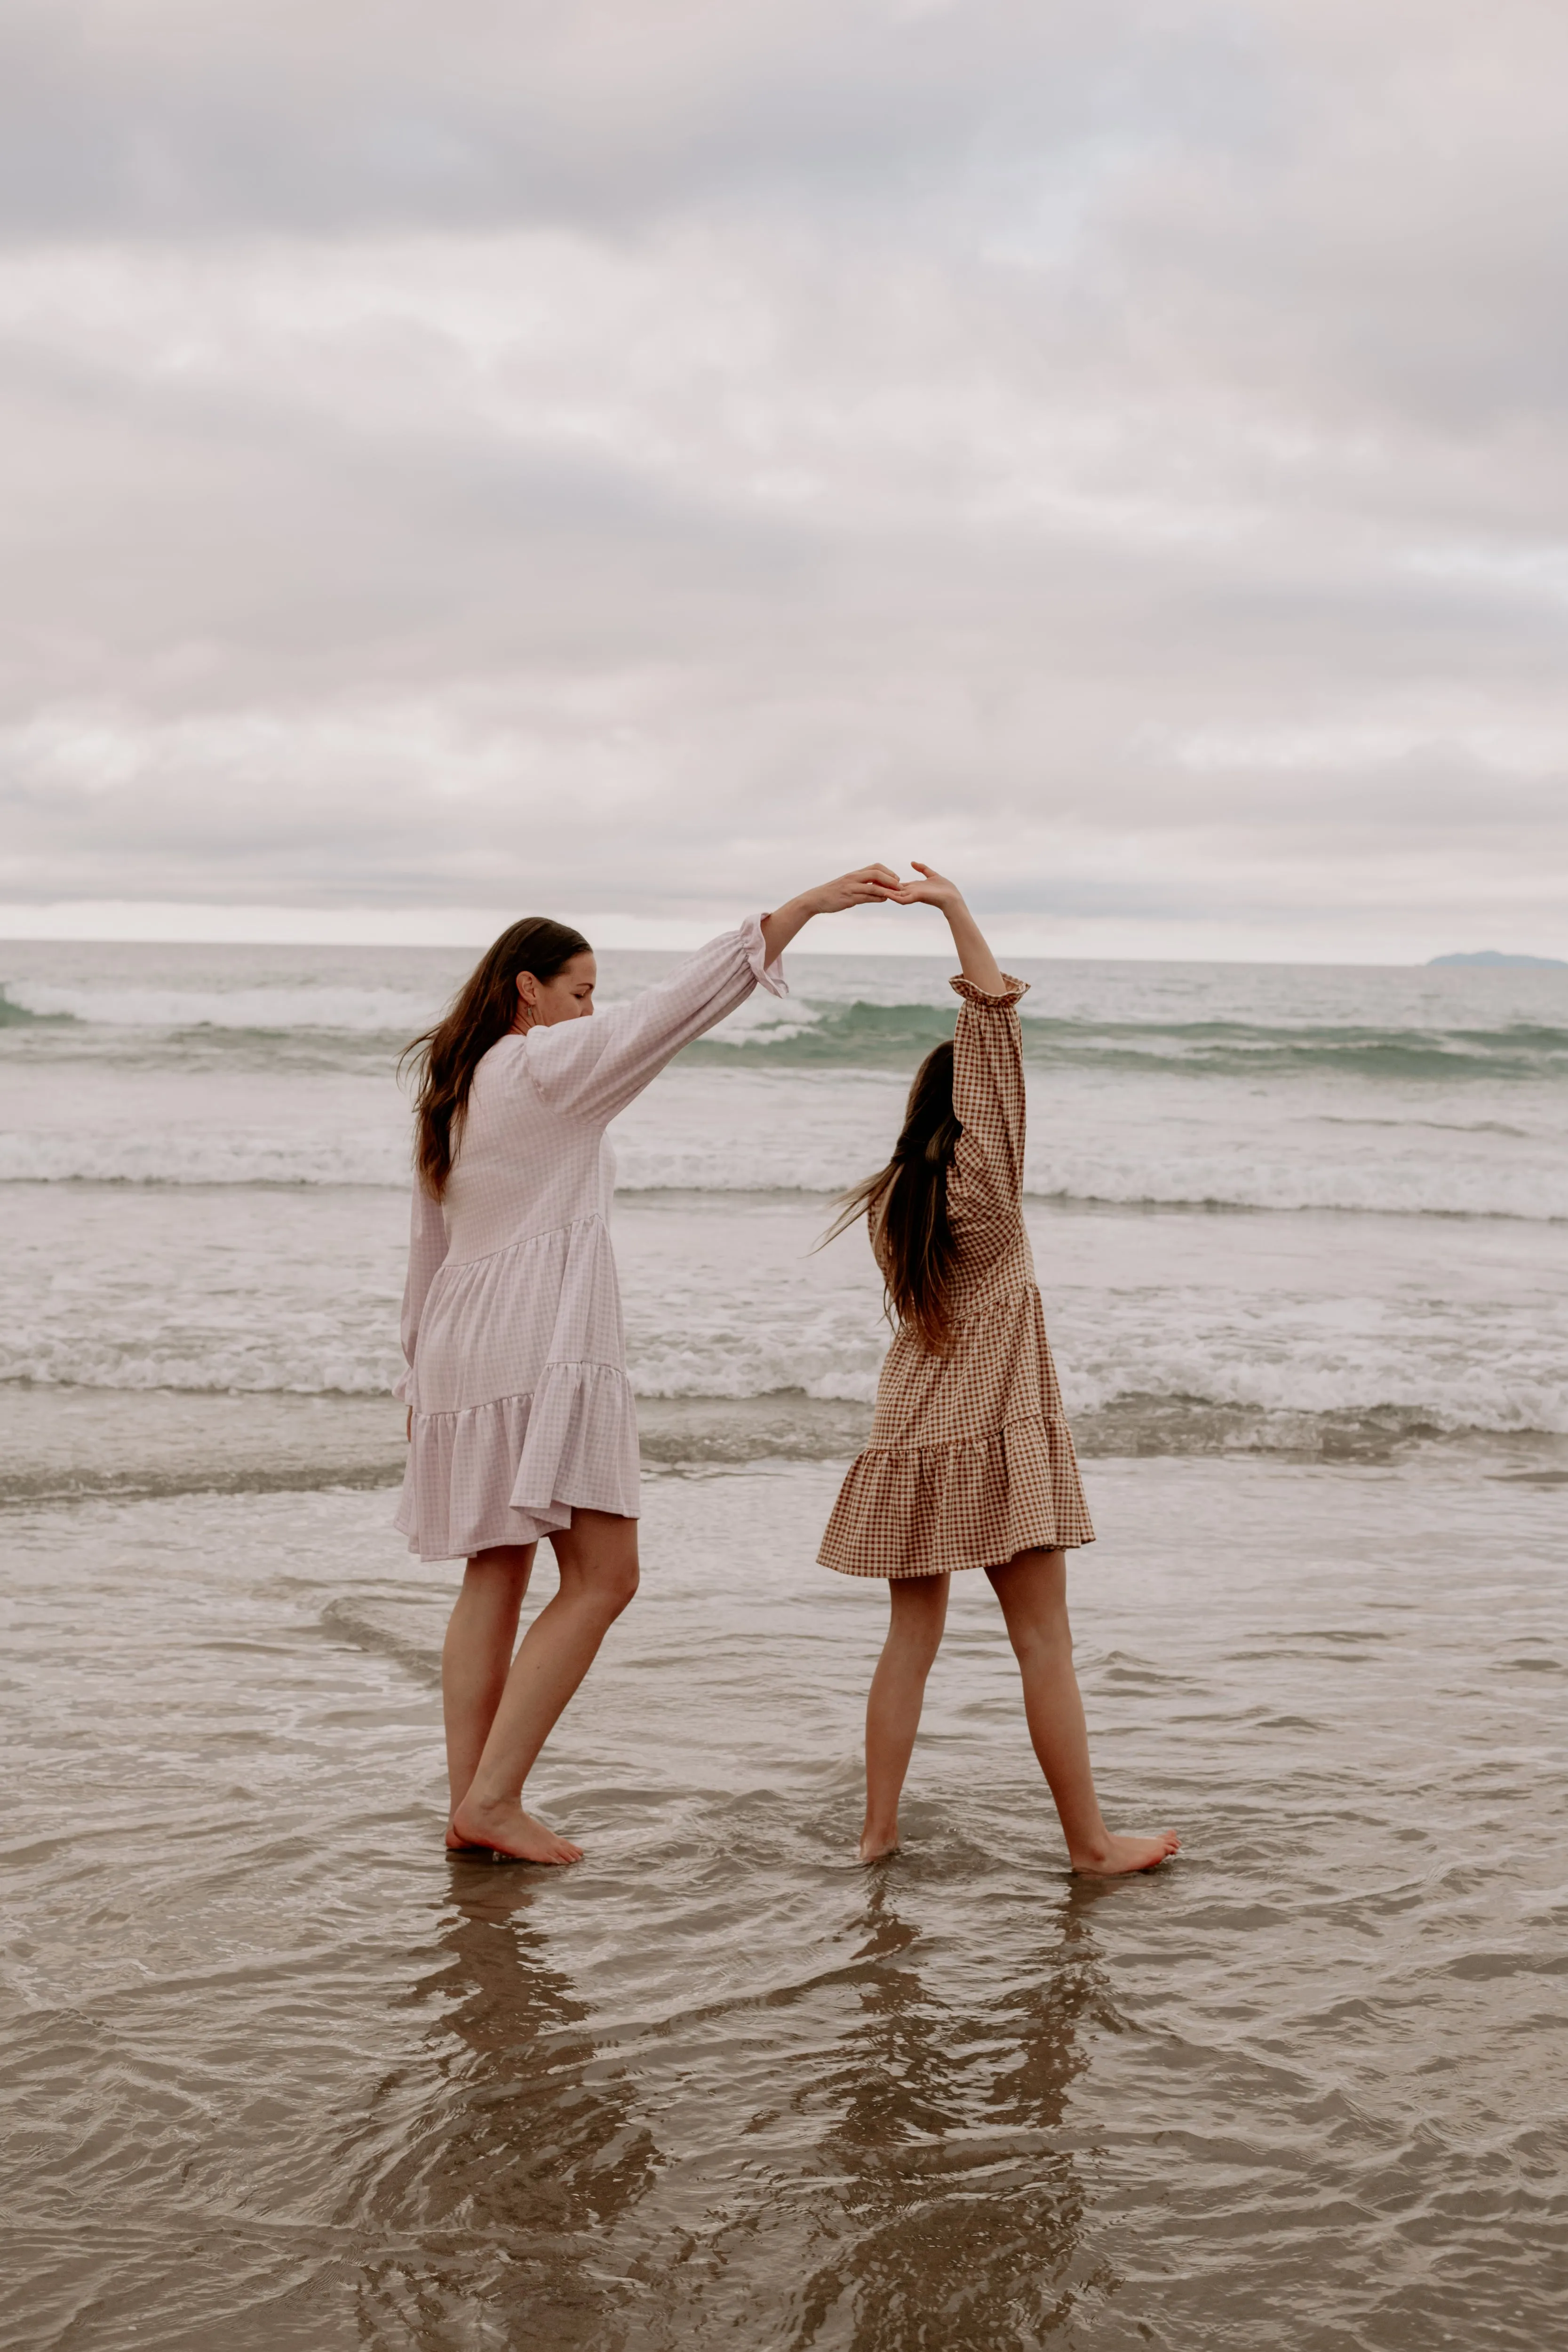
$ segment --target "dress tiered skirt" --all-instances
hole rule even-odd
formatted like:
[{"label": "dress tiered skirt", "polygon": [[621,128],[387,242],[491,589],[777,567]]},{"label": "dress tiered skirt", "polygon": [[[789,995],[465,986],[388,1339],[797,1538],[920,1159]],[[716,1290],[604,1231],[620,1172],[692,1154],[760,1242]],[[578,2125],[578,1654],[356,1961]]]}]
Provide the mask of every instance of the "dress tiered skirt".
[{"label": "dress tiered skirt", "polygon": [[817,1556],[821,1563],[843,1574],[888,1578],[914,1577],[1002,1565],[1026,1549],[1081,1547],[1095,1540],[1045,1328],[1039,1291],[1031,1282],[979,1307],[957,1324],[947,1352],[936,1354],[900,1330],[883,1366],[870,1440],[846,1476]]},{"label": "dress tiered skirt", "polygon": [[639,1510],[639,1458],[635,1402],[626,1369],[621,1309],[609,1235],[601,1217],[582,1219],[475,1260],[444,1262],[430,1288],[407,1391],[413,1417],[409,1455],[396,1523],[414,1550],[428,1559],[460,1558],[503,1545],[526,1544],[570,1525],[574,1507],[634,1517]]}]

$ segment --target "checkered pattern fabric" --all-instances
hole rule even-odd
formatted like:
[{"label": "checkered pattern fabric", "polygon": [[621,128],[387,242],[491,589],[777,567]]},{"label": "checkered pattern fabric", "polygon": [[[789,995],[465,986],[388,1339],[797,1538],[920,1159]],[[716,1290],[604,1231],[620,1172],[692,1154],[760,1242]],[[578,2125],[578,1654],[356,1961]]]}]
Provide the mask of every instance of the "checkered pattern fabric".
[{"label": "checkered pattern fabric", "polygon": [[844,1574],[887,1578],[921,1576],[1003,1564],[1024,1549],[1081,1547],[1094,1538],[1047,1339],[1021,1205],[1026,1107],[1017,1004],[1027,985],[1005,974],[1005,992],[990,996],[959,976],[951,982],[962,1000],[954,1040],[954,1109],[963,1129],[949,1180],[949,1208],[957,1251],[949,1351],[933,1355],[908,1328],[900,1329],[882,1369],[870,1441],[846,1477],[818,1553],[821,1563]]}]

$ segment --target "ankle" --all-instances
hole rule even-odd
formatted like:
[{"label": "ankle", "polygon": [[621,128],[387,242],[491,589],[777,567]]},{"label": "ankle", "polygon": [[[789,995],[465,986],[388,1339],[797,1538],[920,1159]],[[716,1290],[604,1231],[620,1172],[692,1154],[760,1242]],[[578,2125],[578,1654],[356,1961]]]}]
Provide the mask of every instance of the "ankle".
[{"label": "ankle", "polygon": [[520,1802],[520,1795],[507,1790],[487,1787],[476,1780],[453,1808],[454,1818],[460,1811],[481,1814],[507,1809]]}]

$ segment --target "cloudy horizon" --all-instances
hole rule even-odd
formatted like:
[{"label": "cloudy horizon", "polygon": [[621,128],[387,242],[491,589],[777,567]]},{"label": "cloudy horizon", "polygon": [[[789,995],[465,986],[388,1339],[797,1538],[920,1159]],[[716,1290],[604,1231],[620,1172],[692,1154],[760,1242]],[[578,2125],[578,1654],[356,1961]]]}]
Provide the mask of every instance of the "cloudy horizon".
[{"label": "cloudy horizon", "polygon": [[523,905],[590,918],[607,943],[671,943],[851,861],[927,857],[956,872],[1014,952],[1397,961],[1479,948],[1568,955],[1568,545],[1561,110],[1568,23],[1544,7],[1247,0],[1245,5],[683,5],[414,8],[286,5],[243,23],[174,0],[89,0],[68,12],[14,5],[0,29],[0,388],[6,556],[0,708],[0,930],[145,933],[458,936]]}]

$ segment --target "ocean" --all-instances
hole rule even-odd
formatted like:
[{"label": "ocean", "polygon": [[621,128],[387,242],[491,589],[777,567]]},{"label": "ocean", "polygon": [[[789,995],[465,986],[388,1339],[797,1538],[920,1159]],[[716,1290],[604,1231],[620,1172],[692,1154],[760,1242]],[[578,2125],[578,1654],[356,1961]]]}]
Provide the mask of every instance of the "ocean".
[{"label": "ocean", "polygon": [[[1,944],[0,1450],[8,1775],[3,1988],[6,2341],[31,2347],[814,2347],[895,2352],[1540,2346],[1568,2320],[1568,1633],[1562,1603],[1568,1454],[1568,971],[1026,962],[1027,1222],[1100,1542],[1072,1558],[1074,1629],[1102,1792],[1112,1826],[1179,1828],[1180,1860],[1136,1884],[1075,1883],[1026,1745],[1006,1641],[984,1580],[958,1578],[893,1864],[857,1870],[859,1715],[886,1601],[813,1565],[822,1519],[867,1424],[887,1327],[863,1234],[817,1249],[837,1192],[886,1157],[912,1066],[953,1017],[942,961],[791,953],[788,1000],[756,1000],[676,1063],[617,1125],[616,1236],[646,1465],[643,1589],[544,1757],[534,1801],[588,1856],[550,1876],[445,1859],[437,1653],[458,1570],[413,1561],[392,1529],[409,1129],[395,1056],[464,973],[463,951]],[[645,985],[671,958],[606,953],[602,1000]]]}]

